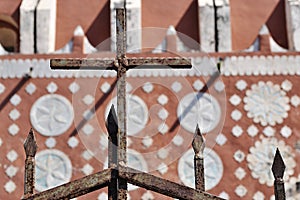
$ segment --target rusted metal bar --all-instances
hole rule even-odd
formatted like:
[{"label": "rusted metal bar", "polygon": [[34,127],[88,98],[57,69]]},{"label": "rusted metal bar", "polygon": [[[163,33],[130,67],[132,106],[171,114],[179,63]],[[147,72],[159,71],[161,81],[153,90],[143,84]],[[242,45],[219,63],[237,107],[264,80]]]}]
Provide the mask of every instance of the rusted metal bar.
[{"label": "rusted metal bar", "polygon": [[25,164],[24,183],[24,196],[25,198],[29,197],[34,194],[35,175],[35,155],[37,151],[37,145],[34,134],[32,127],[24,143],[24,147],[26,156]]},{"label": "rusted metal bar", "polygon": [[79,59],[51,59],[50,61],[50,65],[51,69],[55,69],[74,70],[78,69],[87,70],[115,70],[114,64],[115,60],[113,59],[81,59],[77,58]]},{"label": "rusted metal bar", "polygon": [[168,68],[179,69],[187,69],[192,68],[191,61],[191,59],[187,58],[176,57],[158,58],[152,57],[149,57],[145,58],[127,58],[128,66],[127,64],[127,69],[137,68],[146,69],[164,69]]},{"label": "rusted metal bar", "polygon": [[117,191],[118,185],[118,170],[116,169],[118,164],[118,149],[117,151],[118,145],[118,135],[117,137],[118,131],[118,121],[114,107],[112,104],[109,114],[107,118],[106,125],[108,132],[109,136],[108,137],[108,165],[112,170],[111,175],[111,181],[109,182],[108,189],[108,200],[117,200],[118,194],[118,189]]},{"label": "rusted metal bar", "polygon": [[199,126],[197,125],[194,137],[192,144],[195,153],[194,158],[194,164],[195,182],[195,188],[198,190],[205,191],[205,181],[204,176],[205,178],[204,169],[204,157],[203,153],[205,146],[205,142],[200,130]]},{"label": "rusted metal bar", "polygon": [[89,193],[107,186],[111,178],[111,169],[107,169],[102,171],[82,178],[62,185],[33,195],[27,198],[23,198],[22,200],[42,200],[49,199],[54,200],[69,199],[73,198]]},{"label": "rusted metal bar", "polygon": [[274,182],[274,186],[275,200],[284,200],[286,199],[284,183],[283,178],[284,172],[286,167],[283,160],[281,155],[279,149],[277,148],[276,152],[272,166],[272,170],[274,178],[275,178]]},{"label": "rusted metal bar", "polygon": [[125,179],[130,183],[144,188],[164,195],[175,198],[189,200],[222,200],[222,198],[215,196],[205,192],[181,185],[177,183],[157,177],[153,175],[142,172],[128,167],[119,166],[119,176]]},{"label": "rusted metal bar", "polygon": [[[117,20],[116,21],[117,53],[116,59],[118,60],[117,69],[117,76],[118,80],[117,85],[117,105],[118,123],[119,127],[118,136],[118,165],[126,166],[127,160],[127,150],[126,152],[127,144],[127,138],[126,129],[127,131],[126,122],[126,60],[125,56],[126,52],[126,10],[123,8],[118,8],[116,11]],[[118,200],[127,200],[127,180],[120,178],[118,180]]]}]

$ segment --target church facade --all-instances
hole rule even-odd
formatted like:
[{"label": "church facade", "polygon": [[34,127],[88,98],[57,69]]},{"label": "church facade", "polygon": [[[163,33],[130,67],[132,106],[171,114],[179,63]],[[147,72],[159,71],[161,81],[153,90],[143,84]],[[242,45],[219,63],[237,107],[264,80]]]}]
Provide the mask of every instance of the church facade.
[{"label": "church facade", "polygon": [[[287,199],[296,199],[300,192],[299,160],[300,144],[300,127],[298,120],[300,113],[300,93],[297,88],[300,83],[300,0],[266,0],[259,2],[252,0],[245,3],[238,0],[184,0],[180,1],[154,0],[127,0],[125,4],[127,15],[127,41],[128,57],[189,57],[192,62],[192,69],[132,69],[128,71],[126,88],[127,92],[128,162],[129,166],[190,187],[194,187],[193,152],[191,144],[198,124],[206,142],[204,153],[206,191],[226,199],[274,199],[273,190],[274,179],[271,168],[276,149],[279,148],[286,166],[284,177]],[[14,199],[22,197],[24,184],[24,165],[25,155],[23,145],[31,126],[34,130],[39,149],[36,156],[36,191],[42,191],[102,170],[108,167],[108,137],[105,123],[111,104],[116,105],[116,93],[117,75],[115,71],[85,70],[50,70],[49,60],[55,58],[115,58],[116,20],[115,10],[125,5],[123,0],[92,0],[88,1],[72,0],[9,0],[0,2],[0,127],[2,131],[0,135],[0,171],[3,176],[0,180],[0,199]],[[130,184],[128,190],[129,199],[172,199]],[[102,189],[77,199],[107,199],[107,189]]]}]

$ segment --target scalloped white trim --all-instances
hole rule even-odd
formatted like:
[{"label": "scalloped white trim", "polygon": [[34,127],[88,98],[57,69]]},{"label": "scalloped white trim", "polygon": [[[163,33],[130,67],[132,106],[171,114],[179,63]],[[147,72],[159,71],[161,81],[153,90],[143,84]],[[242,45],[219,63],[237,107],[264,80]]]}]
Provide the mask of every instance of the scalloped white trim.
[{"label": "scalloped white trim", "polygon": [[[256,76],[263,75],[261,76],[270,75],[300,75],[300,55],[294,56],[279,56],[238,56],[226,57],[223,62],[221,67],[222,75],[227,76]],[[111,77],[116,77],[116,71],[84,70],[80,71],[76,70],[51,70],[49,59],[10,59],[12,60],[5,59],[0,61],[0,78],[22,78],[27,73],[29,73],[31,66],[33,69],[30,75],[34,78],[61,78],[84,77],[102,77],[106,78]],[[169,77],[173,76],[178,77],[195,76],[197,77],[210,75],[217,71],[215,67],[217,58],[215,57],[191,57],[194,70],[188,69],[166,69],[156,70],[146,69],[142,70],[138,69],[132,69],[128,71],[128,77]]]}]

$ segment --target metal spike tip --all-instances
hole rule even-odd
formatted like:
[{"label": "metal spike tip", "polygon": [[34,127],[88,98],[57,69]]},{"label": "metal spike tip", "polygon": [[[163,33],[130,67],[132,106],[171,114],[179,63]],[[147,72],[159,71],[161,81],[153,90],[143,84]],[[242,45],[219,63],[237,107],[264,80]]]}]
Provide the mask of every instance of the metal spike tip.
[{"label": "metal spike tip", "polygon": [[278,148],[277,148],[276,152],[272,166],[272,169],[273,175],[275,179],[278,178],[283,178],[284,172],[286,167],[284,163],[283,159]]},{"label": "metal spike tip", "polygon": [[112,103],[112,105],[108,115],[106,122],[106,127],[107,129],[109,134],[116,133],[117,133],[118,129],[118,121],[114,106]]},{"label": "metal spike tip", "polygon": [[26,156],[27,157],[29,156],[34,157],[37,151],[38,146],[37,145],[33,129],[31,128],[27,137],[24,143],[24,147]]},{"label": "metal spike tip", "polygon": [[193,149],[195,153],[195,155],[202,156],[203,158],[203,153],[205,146],[205,141],[202,134],[201,135],[200,129],[198,124],[197,124],[195,132],[193,141],[192,143]]}]

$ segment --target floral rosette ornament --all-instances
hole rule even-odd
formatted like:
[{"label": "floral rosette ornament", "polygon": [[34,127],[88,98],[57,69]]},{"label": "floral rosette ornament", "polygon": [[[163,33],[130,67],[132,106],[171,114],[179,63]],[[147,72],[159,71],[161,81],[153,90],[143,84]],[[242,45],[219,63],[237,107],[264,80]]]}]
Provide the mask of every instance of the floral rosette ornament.
[{"label": "floral rosette ornament", "polygon": [[288,112],[290,109],[289,103],[289,99],[284,91],[280,89],[280,86],[269,81],[265,82],[260,81],[258,84],[252,84],[251,89],[246,91],[246,96],[244,99],[245,104],[244,109],[248,112],[247,115],[249,118],[253,118],[254,123],[259,123],[263,126],[271,125],[272,126],[283,123],[283,119],[288,118]]},{"label": "floral rosette ornament", "polygon": [[294,159],[295,155],[292,152],[292,148],[284,143],[284,141],[279,141],[275,138],[262,138],[262,141],[256,141],[254,146],[249,149],[249,153],[247,156],[248,167],[251,171],[252,178],[258,179],[260,184],[265,184],[270,187],[273,186],[274,178],[271,169],[273,162],[275,154],[277,147],[280,151],[286,167],[284,175],[284,180],[287,180],[290,176],[294,174],[294,168],[296,167],[296,163]]}]

